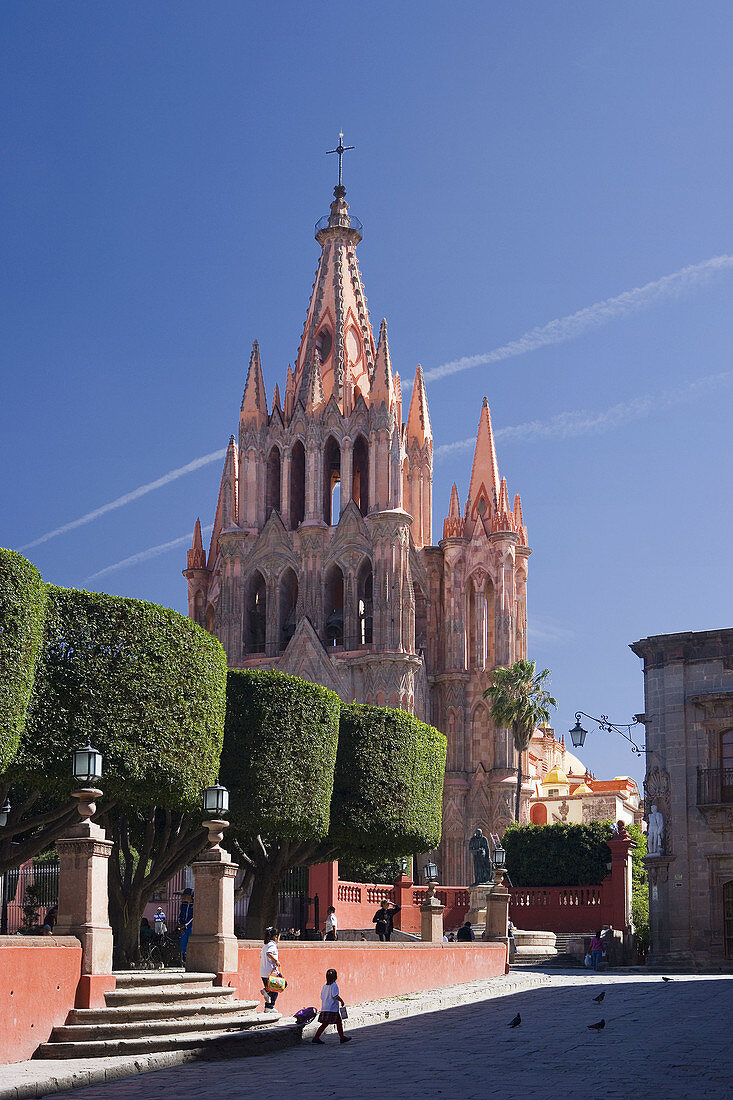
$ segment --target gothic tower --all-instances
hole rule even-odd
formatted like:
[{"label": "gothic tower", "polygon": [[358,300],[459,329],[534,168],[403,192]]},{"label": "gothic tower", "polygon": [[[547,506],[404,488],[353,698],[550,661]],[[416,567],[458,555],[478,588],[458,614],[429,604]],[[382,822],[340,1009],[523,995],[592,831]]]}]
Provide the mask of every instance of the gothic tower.
[{"label": "gothic tower", "polygon": [[519,497],[509,509],[506,481],[499,477],[488,406],[484,400],[464,516],[454,487],[441,543],[432,545],[433,437],[422,370],[417,367],[406,423],[402,421],[401,377],[393,370],[385,320],[375,343],[356,255],[363,226],[350,212],[340,183],[329,214],[315,226],[321,253],[294,370],[289,365],[282,401],[277,385],[268,409],[258,343],[253,344],[240,412],[238,440],[231,436],[225,459],[209,553],[205,553],[198,519],[187,563],[189,615],[221,640],[231,667],[276,668],[328,686],[346,700],[401,707],[444,730],[449,740],[443,839],[438,859],[444,883],[469,882],[466,837],[477,827],[499,832],[512,818],[511,795],[516,774],[514,748],[506,731],[492,728],[483,696],[492,668],[526,655],[526,581],[528,550]]}]

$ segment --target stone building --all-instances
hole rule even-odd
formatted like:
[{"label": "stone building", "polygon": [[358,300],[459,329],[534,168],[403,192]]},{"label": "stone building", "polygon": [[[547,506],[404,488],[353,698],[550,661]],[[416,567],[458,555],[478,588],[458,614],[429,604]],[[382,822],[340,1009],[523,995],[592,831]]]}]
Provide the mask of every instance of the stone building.
[{"label": "stone building", "polygon": [[644,660],[646,741],[645,809],[648,817],[654,805],[663,818],[660,854],[647,856],[650,886],[651,963],[667,966],[675,964],[733,968],[733,629],[652,636],[631,645],[632,651]]},{"label": "stone building", "polygon": [[528,772],[533,788],[529,809],[530,822],[538,825],[562,823],[573,824],[587,824],[594,821],[607,821],[641,824],[643,817],[640,795],[636,782],[627,776],[601,781],[590,773],[578,758],[566,748],[564,738],[557,739],[553,730],[548,725],[536,728],[528,750],[529,767]]},{"label": "stone building", "polygon": [[[221,639],[231,667],[276,668],[330,687],[344,700],[402,707],[445,732],[449,743],[442,846],[437,858],[444,883],[468,882],[466,838],[478,827],[498,833],[511,821],[516,752],[506,730],[493,728],[483,696],[493,668],[526,656],[526,588],[529,551],[519,495],[511,505],[505,478],[500,478],[487,400],[483,404],[464,510],[454,484],[440,542],[432,543],[433,437],[423,376],[418,365],[405,423],[400,375],[392,364],[385,321],[374,339],[356,254],[363,226],[349,211],[343,186],[336,187],[330,213],[315,226],[321,252],[294,369],[289,366],[282,398],[278,385],[268,406],[258,344],[253,345],[240,413],[238,439],[232,434],[226,455],[210,548],[206,554],[198,520],[187,563],[189,615]],[[524,817],[532,787],[525,785]]]}]

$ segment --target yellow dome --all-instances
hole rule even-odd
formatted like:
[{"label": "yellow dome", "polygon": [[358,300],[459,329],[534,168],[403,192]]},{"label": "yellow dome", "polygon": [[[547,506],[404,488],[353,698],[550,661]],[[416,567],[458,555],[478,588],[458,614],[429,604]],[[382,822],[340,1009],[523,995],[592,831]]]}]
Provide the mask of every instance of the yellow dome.
[{"label": "yellow dome", "polygon": [[559,767],[555,767],[549,771],[542,780],[542,786],[550,786],[569,785],[569,781],[567,776]]},{"label": "yellow dome", "polygon": [[583,783],[576,787],[572,793],[575,795],[581,794],[579,795],[591,794],[593,793],[591,789],[587,784]]}]

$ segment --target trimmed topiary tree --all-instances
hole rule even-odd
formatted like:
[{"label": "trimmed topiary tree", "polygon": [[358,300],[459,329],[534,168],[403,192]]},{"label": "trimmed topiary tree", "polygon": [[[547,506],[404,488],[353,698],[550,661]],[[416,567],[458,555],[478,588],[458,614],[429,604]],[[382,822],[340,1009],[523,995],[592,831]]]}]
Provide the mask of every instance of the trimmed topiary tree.
[{"label": "trimmed topiary tree", "polygon": [[65,799],[73,787],[70,766],[71,751],[88,740],[104,754],[104,800],[97,816],[115,843],[110,861],[110,918],[121,962],[137,958],[139,921],[148,897],[203,848],[206,836],[201,826],[200,790],[217,776],[223,735],[226,689],[226,657],[219,642],[188,618],[151,603],[49,586],[43,652],[39,659],[26,732],[9,776],[24,787]]},{"label": "trimmed topiary tree", "polygon": [[[16,552],[0,548],[0,721],[3,735],[0,741],[0,777],[15,757],[26,723],[26,714],[32,690],[37,660],[42,641],[46,602],[46,589],[38,570],[26,559]],[[1,797],[4,803],[6,793]]]},{"label": "trimmed topiary tree", "polygon": [[404,711],[361,704],[348,704],[341,707],[339,742],[329,838],[339,853],[375,858],[400,856],[406,852],[421,852],[437,848],[441,839],[443,783],[446,763],[447,741],[443,734]]},{"label": "trimmed topiary tree", "polygon": [[611,822],[599,821],[588,824],[510,825],[503,834],[507,870],[514,886],[571,886],[599,884],[608,876],[607,865],[612,856],[606,842],[612,835]]},{"label": "trimmed topiary tree", "polygon": [[254,938],[261,935],[263,927],[276,921],[280,883],[287,869],[315,861],[328,833],[339,729],[340,700],[336,694],[320,686],[276,671],[231,670],[228,675],[225,735],[221,761],[221,779],[230,791],[231,842],[237,858],[247,869],[243,889],[254,876],[247,917],[247,935]]}]

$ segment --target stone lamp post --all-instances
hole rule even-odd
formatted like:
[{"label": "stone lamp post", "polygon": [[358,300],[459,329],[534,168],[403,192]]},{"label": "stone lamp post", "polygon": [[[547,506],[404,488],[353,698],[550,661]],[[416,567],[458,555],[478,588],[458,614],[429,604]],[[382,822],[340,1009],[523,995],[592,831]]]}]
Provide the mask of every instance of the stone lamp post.
[{"label": "stone lamp post", "polygon": [[215,985],[238,985],[238,944],[234,932],[234,884],[238,866],[232,862],[230,854],[220,847],[224,832],[229,823],[223,816],[229,808],[229,791],[217,783],[203,791],[203,806],[205,814],[212,815],[202,824],[208,833],[209,847],[193,865],[194,883],[194,908],[193,929],[188,944],[186,956],[186,970],[215,974]]},{"label": "stone lamp post", "polygon": [[424,902],[420,905],[421,919],[421,941],[443,943],[443,914],[445,907],[435,895],[438,875],[437,866],[431,862],[427,863],[424,871],[428,887],[427,894]]},{"label": "stone lamp post", "polygon": [[505,867],[506,855],[505,850],[498,844],[494,851],[493,860],[495,871],[494,886],[486,896],[486,924],[482,939],[487,940],[506,943],[508,951],[508,914],[510,897],[508,889],[504,886],[503,881],[506,872]]},{"label": "stone lamp post", "polygon": [[80,940],[82,947],[81,974],[75,1002],[77,1008],[91,1008],[104,1006],[104,993],[114,989],[116,982],[112,972],[113,938],[108,916],[108,860],[113,846],[102,828],[91,820],[96,810],[96,802],[104,793],[97,786],[102,773],[102,755],[88,744],[73,753],[73,776],[83,787],[73,793],[81,821],[70,828],[66,837],[57,841],[60,867],[59,872],[58,917],[54,933],[58,936],[74,936]]}]

